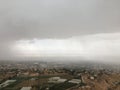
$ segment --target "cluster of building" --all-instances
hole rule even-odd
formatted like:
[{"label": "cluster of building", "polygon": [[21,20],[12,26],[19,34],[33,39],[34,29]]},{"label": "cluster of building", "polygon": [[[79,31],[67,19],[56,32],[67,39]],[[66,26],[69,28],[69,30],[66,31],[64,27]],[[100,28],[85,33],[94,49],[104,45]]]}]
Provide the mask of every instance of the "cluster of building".
[{"label": "cluster of building", "polygon": [[[30,82],[37,82],[37,83],[41,82],[37,80],[40,79],[40,78],[37,77],[43,76],[50,76],[46,79],[46,83],[51,85],[52,84],[53,86],[57,84],[66,83],[75,84],[75,86],[71,86],[70,88],[67,88],[67,90],[90,90],[92,87],[93,84],[94,86],[96,85],[92,83],[99,83],[97,82],[102,81],[108,84],[105,85],[109,84],[109,80],[107,80],[108,77],[114,73],[117,74],[119,74],[119,72],[114,72],[114,70],[108,69],[104,69],[104,67],[99,66],[99,69],[98,67],[93,65],[94,66],[82,66],[76,65],[73,67],[70,66],[72,65],[68,65],[66,68],[64,64],[54,64],[56,65],[51,64],[47,65],[46,63],[26,63],[28,64],[24,63],[25,64],[20,63],[22,64],[8,64],[0,65],[0,76],[3,76],[1,77],[0,78],[0,89],[3,88],[4,88],[12,84],[16,83],[17,79],[14,78],[17,77],[25,77],[25,78],[29,77]],[[20,87],[19,86],[19,90],[32,90],[35,85],[33,84],[34,85],[28,84],[30,85],[25,85],[30,87],[24,87],[24,85]],[[115,81],[112,81],[113,85],[115,82],[115,85],[119,85],[120,81],[119,79]],[[72,76],[69,79],[63,76],[65,75],[67,75]],[[46,87],[46,90],[49,90],[49,87]],[[36,84],[39,86],[40,88],[40,84]],[[61,76],[62,74],[62,78]],[[96,67],[98,68],[95,68]]]},{"label": "cluster of building", "polygon": [[62,83],[67,82],[75,84],[78,84],[82,83],[82,80],[78,79],[70,79],[72,80],[63,79],[59,77],[53,77],[49,78],[48,84],[49,83]]}]

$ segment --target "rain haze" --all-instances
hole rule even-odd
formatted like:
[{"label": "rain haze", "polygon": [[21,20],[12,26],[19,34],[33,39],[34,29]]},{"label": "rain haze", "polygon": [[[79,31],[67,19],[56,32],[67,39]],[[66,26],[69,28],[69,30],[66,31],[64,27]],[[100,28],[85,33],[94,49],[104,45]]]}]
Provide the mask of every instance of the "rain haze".
[{"label": "rain haze", "polygon": [[39,60],[44,57],[48,59],[52,57],[76,58],[79,60],[88,60],[114,62],[120,63],[120,0],[0,0],[0,60],[18,60],[21,58],[39,58]]}]

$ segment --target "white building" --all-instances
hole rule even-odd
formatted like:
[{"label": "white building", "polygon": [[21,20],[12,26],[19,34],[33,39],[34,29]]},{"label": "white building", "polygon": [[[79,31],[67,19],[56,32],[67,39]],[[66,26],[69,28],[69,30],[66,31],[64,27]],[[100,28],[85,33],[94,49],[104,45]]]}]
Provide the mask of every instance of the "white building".
[{"label": "white building", "polygon": [[68,80],[66,79],[62,79],[59,77],[53,77],[48,79],[50,80],[47,82],[52,83],[62,83]]},{"label": "white building", "polygon": [[68,80],[66,79],[58,79],[57,83],[58,81],[58,83],[62,83]]},{"label": "white building", "polygon": [[81,83],[81,80],[80,79],[73,79],[67,82],[77,84]]},{"label": "white building", "polygon": [[1,84],[0,83],[0,88],[6,87],[7,86],[17,81],[15,80],[8,80],[6,81]]},{"label": "white building", "polygon": [[94,80],[94,77],[92,76],[89,78],[92,80]]},{"label": "white building", "polygon": [[60,77],[52,77],[48,79],[50,80],[48,81],[56,81],[60,79]]},{"label": "white building", "polygon": [[21,90],[31,90],[33,88],[31,87],[22,87]]}]

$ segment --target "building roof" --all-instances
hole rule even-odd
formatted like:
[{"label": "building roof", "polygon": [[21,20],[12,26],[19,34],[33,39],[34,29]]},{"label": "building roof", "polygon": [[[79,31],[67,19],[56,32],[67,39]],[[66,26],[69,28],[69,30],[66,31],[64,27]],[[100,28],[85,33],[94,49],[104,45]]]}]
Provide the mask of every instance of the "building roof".
[{"label": "building roof", "polygon": [[16,80],[8,80],[4,82],[1,84],[0,83],[0,88],[3,87],[5,87],[12,83],[16,82]]},{"label": "building roof", "polygon": [[69,83],[73,83],[77,84],[81,83],[81,80],[79,79],[73,79],[69,81]]},{"label": "building roof", "polygon": [[31,90],[33,88],[31,87],[22,87],[21,90]]},{"label": "building roof", "polygon": [[52,83],[62,83],[68,80],[66,79],[62,79],[59,77],[53,77],[48,79],[50,80],[47,82]]}]

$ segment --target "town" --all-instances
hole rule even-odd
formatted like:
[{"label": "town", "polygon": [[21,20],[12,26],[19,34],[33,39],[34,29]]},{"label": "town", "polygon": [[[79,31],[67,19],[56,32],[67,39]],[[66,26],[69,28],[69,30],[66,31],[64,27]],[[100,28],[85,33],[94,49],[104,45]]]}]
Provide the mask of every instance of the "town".
[{"label": "town", "polygon": [[32,61],[26,62],[22,61],[16,62],[15,61],[11,62],[1,61],[0,66],[0,90],[120,90],[120,69],[119,65],[112,66],[110,69],[111,65],[98,64],[76,63],[49,62],[39,61]]}]

